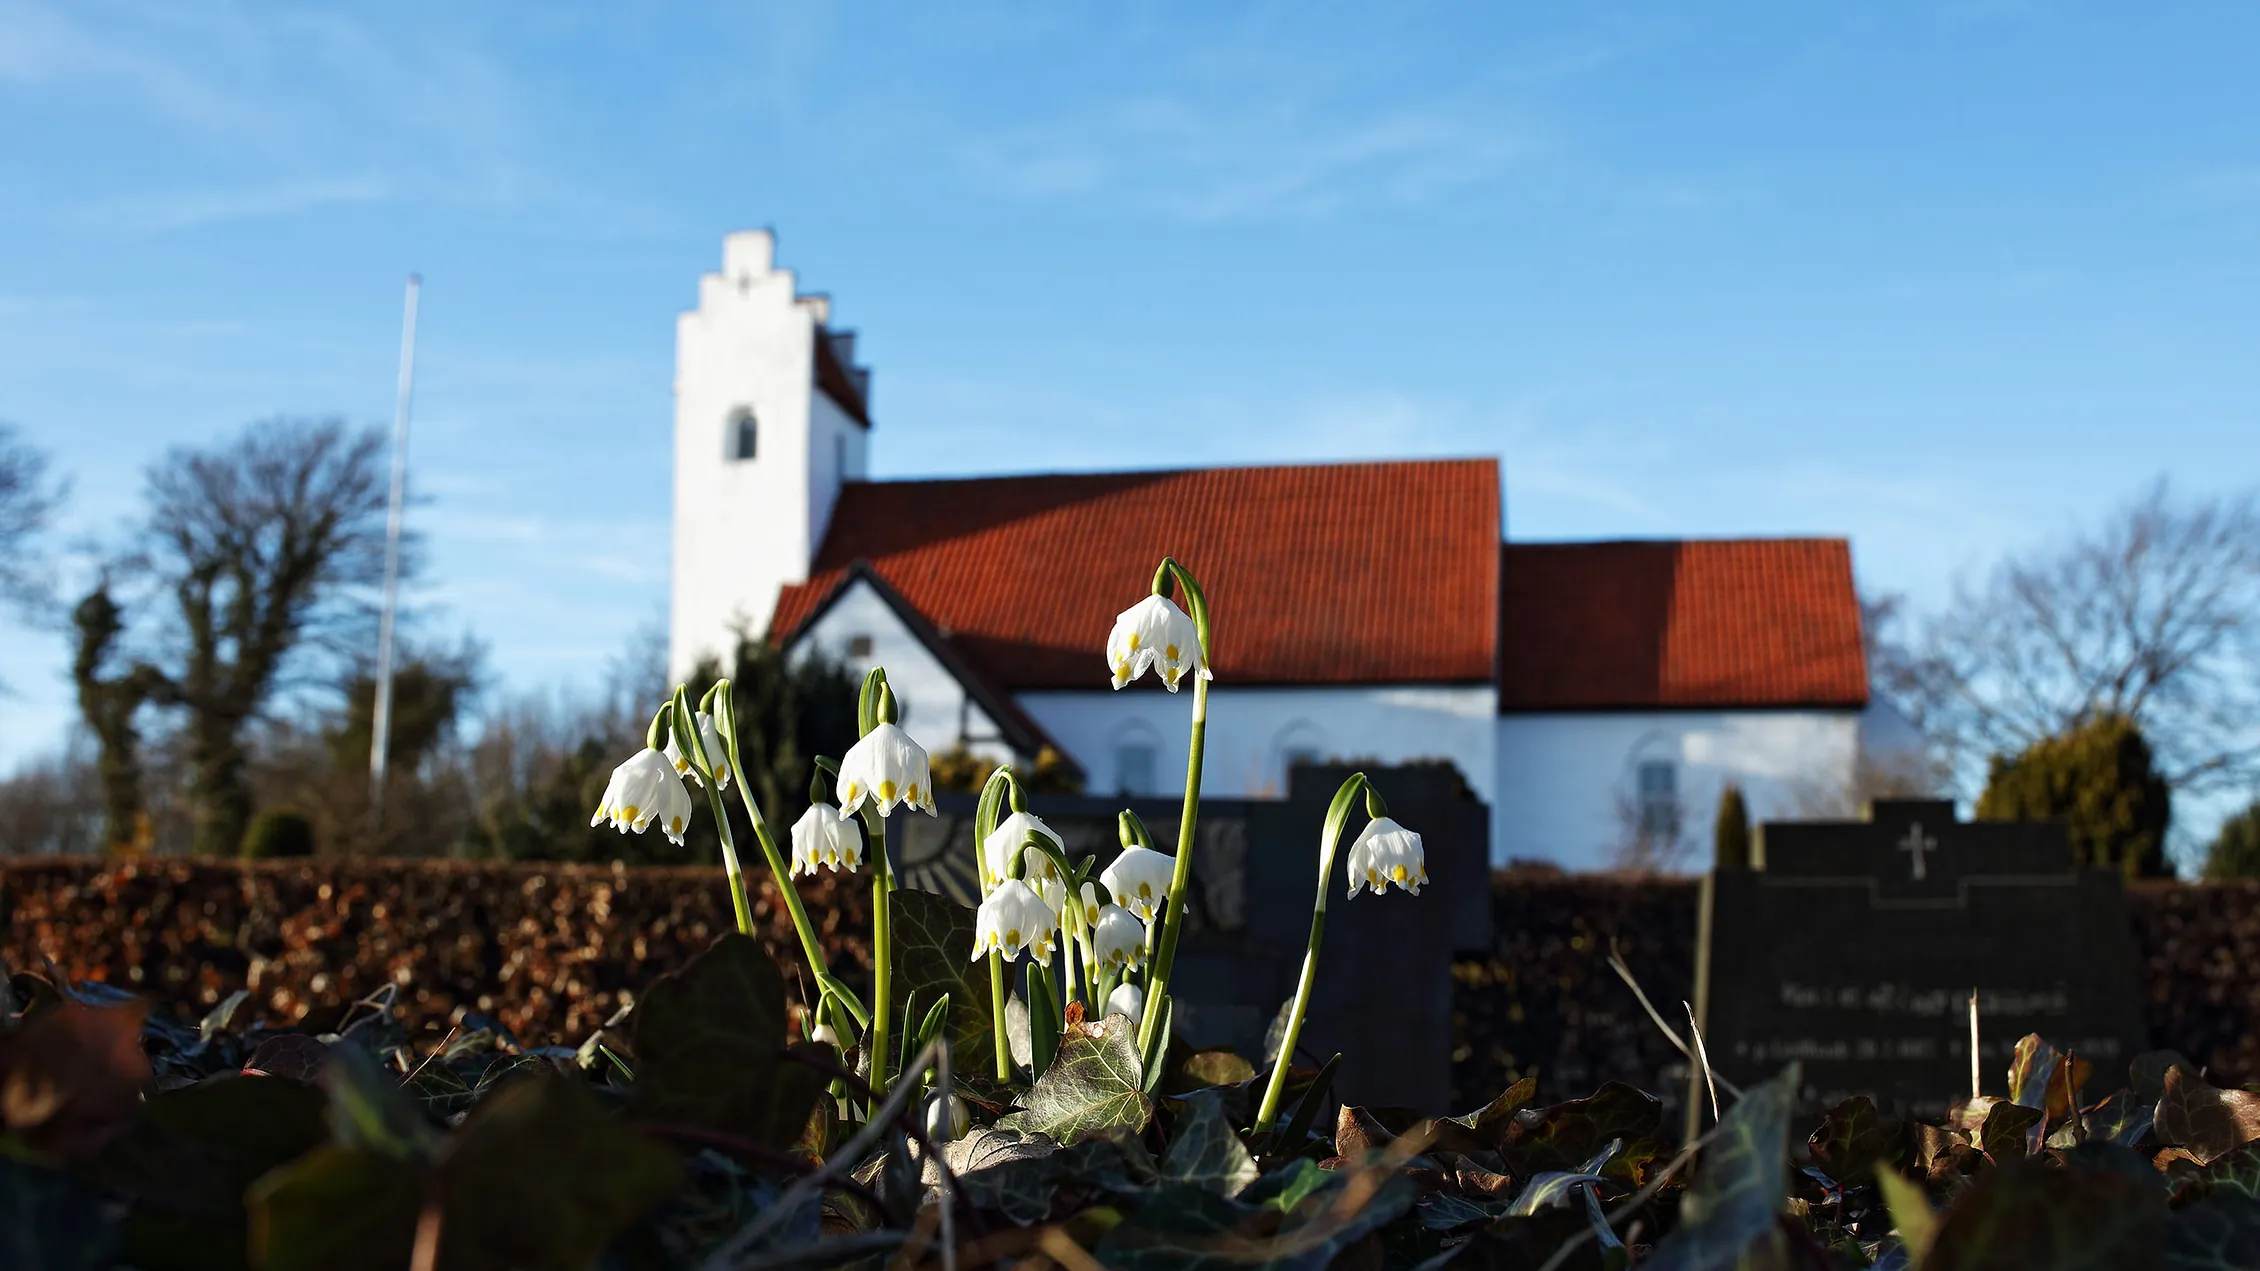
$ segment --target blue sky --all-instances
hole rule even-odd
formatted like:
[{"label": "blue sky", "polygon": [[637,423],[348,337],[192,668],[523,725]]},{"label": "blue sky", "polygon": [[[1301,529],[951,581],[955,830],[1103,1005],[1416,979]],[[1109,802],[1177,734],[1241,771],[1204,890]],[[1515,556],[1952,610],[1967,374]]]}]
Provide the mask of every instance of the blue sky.
[{"label": "blue sky", "polygon": [[[0,1],[0,417],[18,422],[76,481],[69,533],[109,533],[130,514],[148,460],[274,412],[389,419],[403,274],[426,276],[414,466],[433,566],[418,596],[428,631],[477,633],[513,687],[589,681],[666,596],[671,326],[730,228],[772,225],[805,287],[828,291],[876,370],[877,469],[890,475],[1476,453],[1502,457],[1513,537],[1846,533],[1866,586],[1936,599],[1956,572],[2067,529],[2161,472],[2198,491],[2260,479],[2260,15],[2241,5],[1894,4],[1474,6],[1140,5],[311,6]],[[0,766],[56,743],[70,715],[59,637],[0,625]]]}]

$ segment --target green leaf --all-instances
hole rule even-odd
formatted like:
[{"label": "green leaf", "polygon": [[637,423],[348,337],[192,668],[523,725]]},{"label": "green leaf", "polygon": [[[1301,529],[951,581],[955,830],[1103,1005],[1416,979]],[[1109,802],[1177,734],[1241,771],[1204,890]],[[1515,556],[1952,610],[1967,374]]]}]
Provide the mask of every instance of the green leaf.
[{"label": "green leaf", "polygon": [[2211,1192],[2231,1192],[2260,1201],[2260,1147],[2248,1146],[2222,1156],[2205,1166],[2199,1177]]},{"label": "green leaf", "polygon": [[2151,1132],[2154,1123],[2156,1099],[2144,1101],[2131,1090],[2119,1090],[2082,1114],[2089,1137],[2132,1147],[2142,1142]]},{"label": "green leaf", "polygon": [[64,1174],[0,1153],[0,1267],[38,1268],[42,1271],[106,1271],[117,1263],[117,1232],[107,1216],[101,1193]]},{"label": "green leaf", "polygon": [[2008,1076],[2011,1102],[2035,1110],[2045,1110],[2061,1059],[2060,1054],[2037,1034],[2028,1034],[2016,1043]]},{"label": "green leaf", "polygon": [[2179,1066],[2167,1069],[2155,1114],[2153,1133],[2161,1143],[2182,1147],[2204,1165],[2260,1138],[2260,1096],[2243,1090],[2222,1090],[2209,1085]]},{"label": "green leaf", "polygon": [[1054,1061],[1022,1099],[1021,1110],[998,1120],[997,1126],[1025,1134],[1041,1134],[1069,1145],[1091,1134],[1119,1125],[1142,1130],[1151,1114],[1151,1105],[1142,1089],[1134,1025],[1117,1014],[1066,1040]]},{"label": "green leaf", "polygon": [[440,1138],[436,1130],[392,1077],[382,1070],[373,1056],[357,1045],[334,1045],[317,1070],[317,1080],[328,1096],[328,1117],[332,1138],[341,1146],[363,1149],[400,1161],[420,1161],[429,1157]]},{"label": "green leaf", "polygon": [[785,996],[783,980],[775,964],[752,938],[732,931],[681,968],[652,982],[630,1018],[637,1076],[632,1093],[637,1114],[650,1121],[693,1124],[786,1150],[801,1136],[824,1082],[815,1069],[785,1060]]},{"label": "green leaf", "polygon": [[365,1148],[325,1147],[259,1180],[248,1197],[251,1259],[263,1271],[398,1271],[411,1257],[416,1222],[424,1201],[428,1168]]},{"label": "green leaf", "polygon": [[1207,1089],[1183,1100],[1185,1111],[1178,1120],[1174,1139],[1159,1166],[1165,1182],[1191,1184],[1228,1197],[1236,1196],[1261,1173],[1232,1125],[1219,1093]]},{"label": "green leaf", "polygon": [[1503,1153],[1516,1174],[1526,1176],[1549,1171],[1575,1172],[1613,1139],[1621,1141],[1622,1151],[1604,1171],[1611,1177],[1644,1182],[1644,1167],[1670,1152],[1661,1138],[1662,1105],[1659,1099],[1625,1083],[1609,1082],[1592,1096],[1539,1109],[1525,1109],[1514,1114]]},{"label": "green leaf", "polygon": [[1250,1081],[1257,1075],[1254,1066],[1233,1051],[1219,1048],[1194,1052],[1175,1068],[1164,1088],[1165,1094],[1184,1095],[1205,1087],[1234,1085]]},{"label": "green leaf", "polygon": [[1786,1151],[1789,1120],[1801,1071],[1794,1063],[1778,1076],[1748,1090],[1725,1114],[1701,1160],[1681,1206],[1681,1225],[1657,1247],[1643,1267],[1659,1271],[1706,1271],[1736,1267],[1747,1254],[1777,1234],[1776,1219],[1786,1194]]},{"label": "green leaf", "polygon": [[1841,1102],[1827,1112],[1820,1127],[1809,1136],[1807,1147],[1816,1165],[1838,1183],[1850,1184],[1868,1181],[1878,1163],[1895,1167],[1904,1162],[1908,1148],[1908,1132],[1904,1122],[1881,1117],[1871,1098],[1861,1094]]},{"label": "green leaf", "polygon": [[188,1271],[195,1268],[239,1268],[247,1259],[246,1191],[263,1175],[320,1147],[326,1139],[324,1095],[317,1089],[283,1078],[223,1077],[151,1096],[141,1121],[86,1166],[83,1176],[137,1202],[125,1226],[123,1260],[143,1271]]},{"label": "green leaf", "polygon": [[948,994],[947,1028],[954,1070],[962,1074],[989,1071],[994,1063],[989,984],[985,961],[972,960],[976,911],[945,896],[908,888],[890,892],[894,1011],[891,1033],[898,1037],[912,1036],[923,1021],[909,1015],[911,994],[930,1005]]},{"label": "green leaf", "polygon": [[1988,1112],[1979,1135],[1979,1147],[1998,1164],[2022,1159],[2034,1153],[2044,1113],[2040,1109],[2009,1101],[2002,1101],[1994,1104]]},{"label": "green leaf", "polygon": [[1310,1195],[1330,1185],[1336,1178],[1336,1173],[1326,1169],[1308,1157],[1299,1157],[1286,1167],[1264,1175],[1242,1192],[1239,1198],[1243,1203],[1267,1207],[1283,1213],[1295,1210]]},{"label": "green leaf", "polygon": [[2245,1271],[2260,1266],[2260,1202],[2238,1193],[2213,1194],[2174,1213],[2168,1224],[2165,1271]]},{"label": "green leaf", "polygon": [[1300,1099],[1285,1129],[1272,1140],[1273,1146],[1266,1151],[1299,1151],[1308,1138],[1330,1094],[1334,1076],[1342,1057],[1338,1051],[1320,1068]]},{"label": "green leaf", "polygon": [[681,1187],[682,1175],[673,1153],[633,1132],[605,1110],[578,1083],[556,1075],[514,1080],[479,1105],[446,1144],[436,1164],[405,1162],[366,1148],[327,1147],[262,1179],[250,1193],[254,1263],[267,1271],[395,1271],[406,1264],[426,1205],[439,1204],[441,1271],[510,1271],[515,1268],[587,1268],[631,1222]]},{"label": "green leaf", "polygon": [[1536,1094],[1537,1082],[1534,1077],[1523,1077],[1482,1108],[1459,1116],[1440,1118],[1436,1123],[1436,1148],[1453,1151],[1498,1150],[1505,1141],[1516,1114],[1529,1104]]},{"label": "green leaf", "polygon": [[468,1268],[589,1267],[612,1240],[649,1209],[678,1190],[684,1180],[674,1152],[635,1132],[605,1110],[579,1083],[558,1075],[516,1079],[475,1108],[449,1147],[442,1171],[446,1218],[442,1239],[443,1266]]},{"label": "green leaf", "polygon": [[1598,1173],[1549,1171],[1532,1177],[1508,1209],[1510,1215],[1524,1216],[1566,1204],[1578,1188],[1586,1184],[1604,1182],[1603,1176]]},{"label": "green leaf", "polygon": [[2113,1172],[2075,1167],[2057,1167],[2035,1159],[2006,1164],[1981,1174],[1974,1185],[1958,1197],[1940,1221],[1929,1255],[1920,1264],[1922,1271],[2072,1271],[2076,1268],[2108,1269],[2155,1265],[2164,1236],[2164,1199]]},{"label": "green leaf", "polygon": [[1157,1181],[1156,1167],[1135,1132],[1119,1126],[1091,1137],[1071,1148],[1061,1149],[1046,1136],[1024,1137],[1005,1130],[981,1129],[947,1148],[952,1169],[957,1171],[962,1196],[976,1208],[996,1210],[1023,1227],[1046,1219],[1055,1194],[1063,1184],[1127,1195],[1137,1194]]},{"label": "green leaf", "polygon": [[1906,1250],[1911,1264],[1920,1267],[1935,1238],[1938,1220],[1921,1186],[1893,1170],[1887,1168],[1876,1171],[1876,1180],[1899,1238]]}]

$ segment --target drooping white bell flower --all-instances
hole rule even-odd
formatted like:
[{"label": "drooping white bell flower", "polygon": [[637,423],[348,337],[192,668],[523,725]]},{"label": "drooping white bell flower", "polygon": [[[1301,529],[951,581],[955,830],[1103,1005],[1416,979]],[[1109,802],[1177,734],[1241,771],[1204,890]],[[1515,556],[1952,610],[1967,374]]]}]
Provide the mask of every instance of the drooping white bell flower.
[{"label": "drooping white bell flower", "polygon": [[1351,846],[1347,868],[1349,883],[1348,896],[1353,897],[1368,885],[1379,896],[1391,882],[1415,896],[1427,881],[1422,837],[1387,817],[1378,817],[1370,820]]},{"label": "drooping white bell flower", "polygon": [[811,804],[791,829],[792,852],[791,873],[795,876],[813,875],[820,866],[835,871],[855,872],[859,868],[863,844],[861,829],[854,818],[827,804]]},{"label": "drooping white bell flower", "polygon": [[1175,858],[1161,852],[1134,846],[1123,849],[1117,859],[1101,871],[1101,880],[1107,888],[1115,903],[1127,909],[1144,922],[1152,922],[1168,892],[1174,872]]},{"label": "drooping white bell flower", "polygon": [[973,956],[976,961],[993,949],[1009,960],[1016,959],[1024,948],[1033,952],[1041,945],[1042,951],[1039,961],[1048,960],[1052,935],[1056,930],[1056,916],[1037,893],[1022,881],[1008,879],[998,885],[982,903],[977,912]]},{"label": "drooping white bell flower", "polygon": [[1109,994],[1105,1007],[1105,1015],[1124,1015],[1133,1023],[1138,1023],[1142,1017],[1143,995],[1142,989],[1137,984],[1125,983],[1118,986]]},{"label": "drooping white bell flower", "polygon": [[836,787],[841,812],[853,814],[869,802],[882,817],[902,805],[935,814],[928,753],[895,723],[881,722],[851,747],[841,761]]},{"label": "drooping white bell flower", "polygon": [[1085,881],[1074,905],[1063,911],[1079,931],[1088,931],[1095,928],[1104,907],[1095,884]]},{"label": "drooping white bell flower", "polygon": [[1133,913],[1119,905],[1109,904],[1101,907],[1092,928],[1091,944],[1099,964],[1110,971],[1120,971],[1142,965],[1145,959],[1144,927]]},{"label": "drooping white bell flower", "polygon": [[[730,780],[727,747],[710,715],[700,710],[695,716],[696,730],[708,763],[715,775],[718,790],[726,790]],[[673,731],[669,729],[669,738],[664,752],[678,774],[694,781],[700,780],[697,770],[680,748]]]},{"label": "drooping white bell flower", "polygon": [[1064,841],[1041,818],[1026,812],[1014,812],[1003,820],[983,843],[992,879],[1000,880],[1012,876],[1013,867],[1020,863],[1022,853],[1027,852],[1025,876],[1031,880],[1054,879],[1058,876],[1057,866],[1049,856],[1040,851],[1028,851],[1027,844],[1031,833],[1044,837],[1064,852]]},{"label": "drooping white bell flower", "polygon": [[1151,667],[1171,692],[1176,692],[1186,671],[1195,671],[1200,679],[1213,679],[1193,619],[1166,596],[1150,595],[1117,616],[1105,649],[1114,688],[1119,689]]},{"label": "drooping white bell flower", "polygon": [[937,1144],[952,1142],[964,1136],[971,1126],[969,1109],[963,1099],[953,1095],[944,1100],[938,1093],[929,1099],[924,1118],[924,1127],[927,1138]]},{"label": "drooping white bell flower", "polygon": [[632,830],[639,833],[655,822],[676,844],[681,844],[694,805],[671,763],[658,751],[646,747],[614,770],[590,825],[594,827],[608,821],[624,833]]}]

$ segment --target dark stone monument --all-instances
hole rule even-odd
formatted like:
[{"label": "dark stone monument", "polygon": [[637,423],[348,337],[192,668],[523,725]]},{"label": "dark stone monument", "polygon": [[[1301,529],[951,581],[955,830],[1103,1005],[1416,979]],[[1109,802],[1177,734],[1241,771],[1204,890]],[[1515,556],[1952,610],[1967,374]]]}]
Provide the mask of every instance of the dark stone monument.
[{"label": "dark stone monument", "polygon": [[1705,880],[1699,917],[1695,1004],[1713,1068],[1739,1085],[1764,1080],[1794,1059],[1804,1065],[1803,1111],[1810,1114],[1853,1094],[1869,1094],[1888,1114],[1936,1117],[1971,1091],[1969,998],[1976,991],[1980,1032],[1978,1071],[1986,1093],[2003,1094],[2013,1045],[2034,1032],[2111,1073],[2145,1047],[2140,968],[2118,873],[2075,866],[2065,828],[2059,823],[1957,822],[1950,802],[1878,801],[1865,821],[1767,823],[1761,830],[1751,869],[1718,870]]},{"label": "dark stone monument", "polygon": [[[1317,989],[1301,1040],[1301,1062],[1313,1064],[1341,1051],[1334,1091],[1348,1102],[1408,1106],[1426,1113],[1451,1113],[1452,965],[1456,952],[1488,949],[1491,937],[1488,808],[1444,765],[1365,768],[1396,820],[1422,834],[1430,881],[1417,898],[1393,889],[1347,901],[1346,853],[1364,817],[1353,817],[1334,865]],[[1317,845],[1328,804],[1350,768],[1296,767],[1285,800],[1204,799],[1195,839],[1191,899],[1177,959],[1173,1031],[1193,1047],[1228,1047],[1261,1066],[1267,1031],[1295,987],[1306,945],[1316,878]],[[901,818],[895,858],[904,884],[977,904],[978,886],[972,854],[973,798],[944,795],[936,818]],[[1070,859],[1093,854],[1103,865],[1117,853],[1116,815],[1125,805],[1138,812],[1159,847],[1174,851],[1181,802],[1177,799],[1038,796],[1029,798],[1030,809],[1062,836]]]}]

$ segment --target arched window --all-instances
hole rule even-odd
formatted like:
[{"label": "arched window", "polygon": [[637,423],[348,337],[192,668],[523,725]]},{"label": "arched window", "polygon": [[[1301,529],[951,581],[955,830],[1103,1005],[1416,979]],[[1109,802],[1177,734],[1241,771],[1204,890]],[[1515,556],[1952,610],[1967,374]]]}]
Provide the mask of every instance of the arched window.
[{"label": "arched window", "polygon": [[751,408],[741,407],[732,412],[726,432],[726,442],[728,458],[734,461],[751,461],[757,456],[757,422]]},{"label": "arched window", "polygon": [[1134,719],[1126,722],[1115,730],[1112,742],[1115,787],[1118,794],[1126,796],[1151,796],[1161,793],[1160,773],[1161,735],[1155,727],[1143,720]]}]

